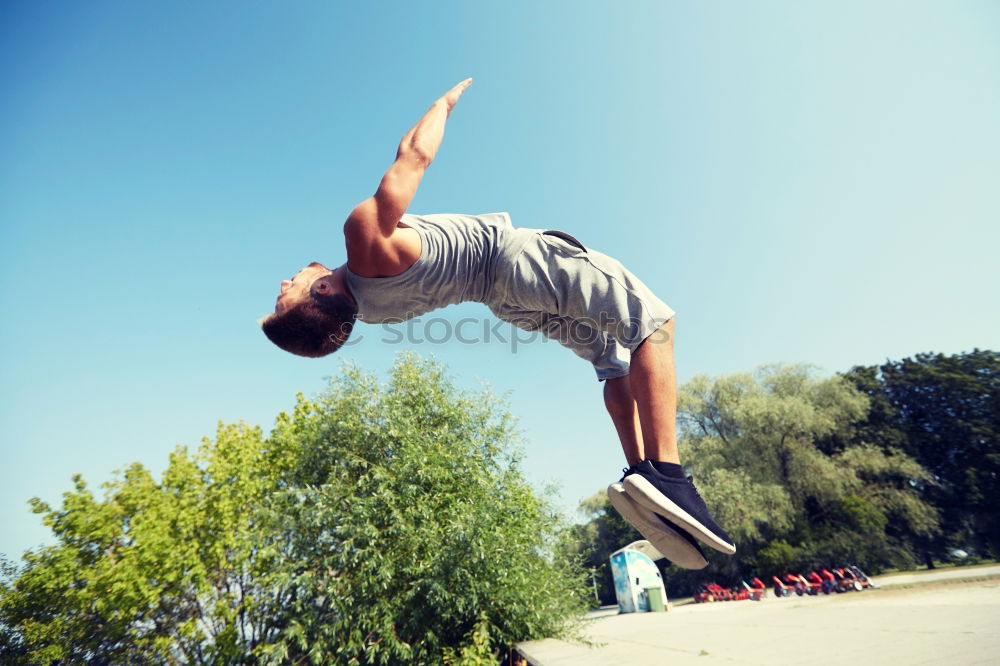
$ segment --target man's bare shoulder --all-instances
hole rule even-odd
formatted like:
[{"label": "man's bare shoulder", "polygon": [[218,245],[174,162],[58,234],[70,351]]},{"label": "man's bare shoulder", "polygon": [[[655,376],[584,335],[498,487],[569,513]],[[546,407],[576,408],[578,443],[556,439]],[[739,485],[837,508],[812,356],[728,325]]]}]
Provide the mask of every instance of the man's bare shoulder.
[{"label": "man's bare shoulder", "polygon": [[402,273],[415,263],[420,256],[422,248],[420,235],[415,229],[401,225],[397,226],[391,235],[387,236],[371,232],[369,227],[363,225],[352,228],[350,217],[345,224],[345,242],[348,268],[357,275],[364,277],[389,277]]}]

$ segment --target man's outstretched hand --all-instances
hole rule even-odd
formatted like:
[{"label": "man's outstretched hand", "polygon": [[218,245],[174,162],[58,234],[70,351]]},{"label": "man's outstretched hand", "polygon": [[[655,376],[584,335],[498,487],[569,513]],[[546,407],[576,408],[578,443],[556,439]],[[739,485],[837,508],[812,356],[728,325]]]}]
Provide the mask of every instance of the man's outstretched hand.
[{"label": "man's outstretched hand", "polygon": [[472,78],[468,78],[459,83],[446,93],[440,98],[445,104],[449,116],[452,109],[465,90],[472,84],[473,80]]},{"label": "man's outstretched hand", "polygon": [[[374,196],[364,201],[355,208],[345,224],[348,257],[353,269],[361,267],[376,274],[397,268],[390,257],[398,257],[400,250],[391,248],[392,238],[400,238],[394,232],[414,196],[425,171],[433,161],[443,138],[447,118],[463,93],[472,83],[472,77],[460,82],[435,101],[415,125],[405,134],[400,142],[395,161],[384,175]],[[388,257],[390,263],[378,263]]]}]

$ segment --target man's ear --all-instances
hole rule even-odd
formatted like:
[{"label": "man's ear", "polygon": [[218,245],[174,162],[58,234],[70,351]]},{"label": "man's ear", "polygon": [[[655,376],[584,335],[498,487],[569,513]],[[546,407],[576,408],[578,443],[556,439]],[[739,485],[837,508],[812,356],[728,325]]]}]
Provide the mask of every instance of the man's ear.
[{"label": "man's ear", "polygon": [[323,296],[332,295],[335,291],[332,274],[315,279],[310,288],[310,294],[314,296],[319,295]]}]

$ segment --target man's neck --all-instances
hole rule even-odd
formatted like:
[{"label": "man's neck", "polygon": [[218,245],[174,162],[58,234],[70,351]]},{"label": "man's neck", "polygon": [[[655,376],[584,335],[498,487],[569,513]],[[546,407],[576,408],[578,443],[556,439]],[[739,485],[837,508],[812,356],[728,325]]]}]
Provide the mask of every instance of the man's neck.
[{"label": "man's neck", "polygon": [[347,269],[347,265],[346,263],[332,270],[332,275],[336,289],[340,292],[346,294],[356,306],[356,302],[347,282],[346,275]]}]

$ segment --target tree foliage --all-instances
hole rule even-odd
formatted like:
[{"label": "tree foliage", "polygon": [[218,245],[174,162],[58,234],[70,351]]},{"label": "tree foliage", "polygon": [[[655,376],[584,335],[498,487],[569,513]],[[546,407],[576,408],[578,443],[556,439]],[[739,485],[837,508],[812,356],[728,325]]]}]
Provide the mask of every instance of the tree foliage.
[{"label": "tree foliage", "polygon": [[[700,583],[713,579],[734,585],[742,578],[853,562],[872,570],[912,564],[919,540],[931,538],[940,530],[938,510],[926,501],[918,489],[934,482],[929,473],[899,447],[900,438],[868,439],[879,431],[867,425],[871,399],[842,377],[819,378],[809,366],[769,365],[752,372],[714,378],[696,376],[679,390],[680,447],[683,461],[713,513],[737,543],[737,554],[731,558],[705,548],[711,566],[699,572],[669,567],[664,570],[670,595],[692,594]],[[588,509],[592,519],[568,535],[577,541],[577,550],[601,560],[635,536],[616,531],[614,511],[607,506]]]},{"label": "tree foliage", "polygon": [[278,631],[269,618],[287,601],[289,594],[268,585],[266,573],[275,563],[259,551],[252,507],[258,506],[272,483],[262,462],[261,430],[241,425],[220,426],[214,443],[206,440],[194,456],[182,447],[173,453],[160,483],[142,465],[134,464],[105,486],[105,499],[97,499],[80,476],[74,477],[75,490],[65,493],[61,509],[54,509],[36,498],[31,505],[53,531],[58,544],[24,554],[23,566],[11,582],[0,588],[0,619],[22,643],[28,663],[89,663],[93,664],[166,663],[240,663],[239,654],[276,638]]},{"label": "tree foliage", "polygon": [[[735,375],[711,380],[700,375],[683,387],[679,400],[683,437],[682,450],[709,505],[740,546],[739,556],[726,562],[733,573],[748,567],[768,573],[788,567],[809,568],[844,561],[859,561],[874,569],[891,564],[904,565],[912,561],[911,536],[932,534],[939,528],[936,510],[921,500],[914,485],[931,480],[927,472],[901,450],[858,439],[857,425],[868,413],[869,399],[841,377],[818,379],[808,366],[762,366],[756,373]],[[819,444],[835,434],[848,443],[835,453],[825,452]]]},{"label": "tree foliage", "polygon": [[33,499],[33,509],[53,531],[57,544],[26,553],[18,568],[8,564],[0,591],[0,659],[3,663],[180,664],[382,664],[479,663],[513,641],[569,633],[585,601],[584,572],[570,561],[551,555],[558,519],[548,503],[531,490],[519,471],[512,418],[493,396],[459,393],[434,363],[403,356],[386,384],[350,368],[313,402],[300,396],[292,414],[281,413],[270,437],[244,424],[224,425],[193,454],[179,447],[159,481],[136,463],[104,486],[104,498],[97,498],[78,476],[58,509]]},{"label": "tree foliage", "polygon": [[551,538],[559,525],[557,514],[531,491],[508,444],[513,436],[510,418],[489,395],[457,396],[437,366],[412,359],[398,365],[387,388],[378,386],[372,378],[353,370],[317,403],[300,402],[292,416],[281,418],[271,438],[278,450],[299,447],[300,452],[286,473],[296,491],[285,494],[275,513],[286,529],[280,534],[297,566],[287,584],[307,592],[289,606],[289,626],[296,640],[272,652],[282,659],[293,658],[302,651],[320,649],[347,661],[383,663],[427,663],[449,646],[460,645],[482,616],[493,645],[566,632],[565,622],[583,608],[583,571],[551,557]]},{"label": "tree foliage", "polygon": [[922,354],[878,366],[856,367],[844,375],[877,406],[859,426],[875,440],[891,443],[911,456],[930,472],[934,482],[920,485],[921,497],[941,511],[946,528],[940,537],[923,541],[927,561],[944,555],[949,548],[957,546],[1000,557],[1000,441],[1000,352],[978,350],[951,356],[939,354]]}]

